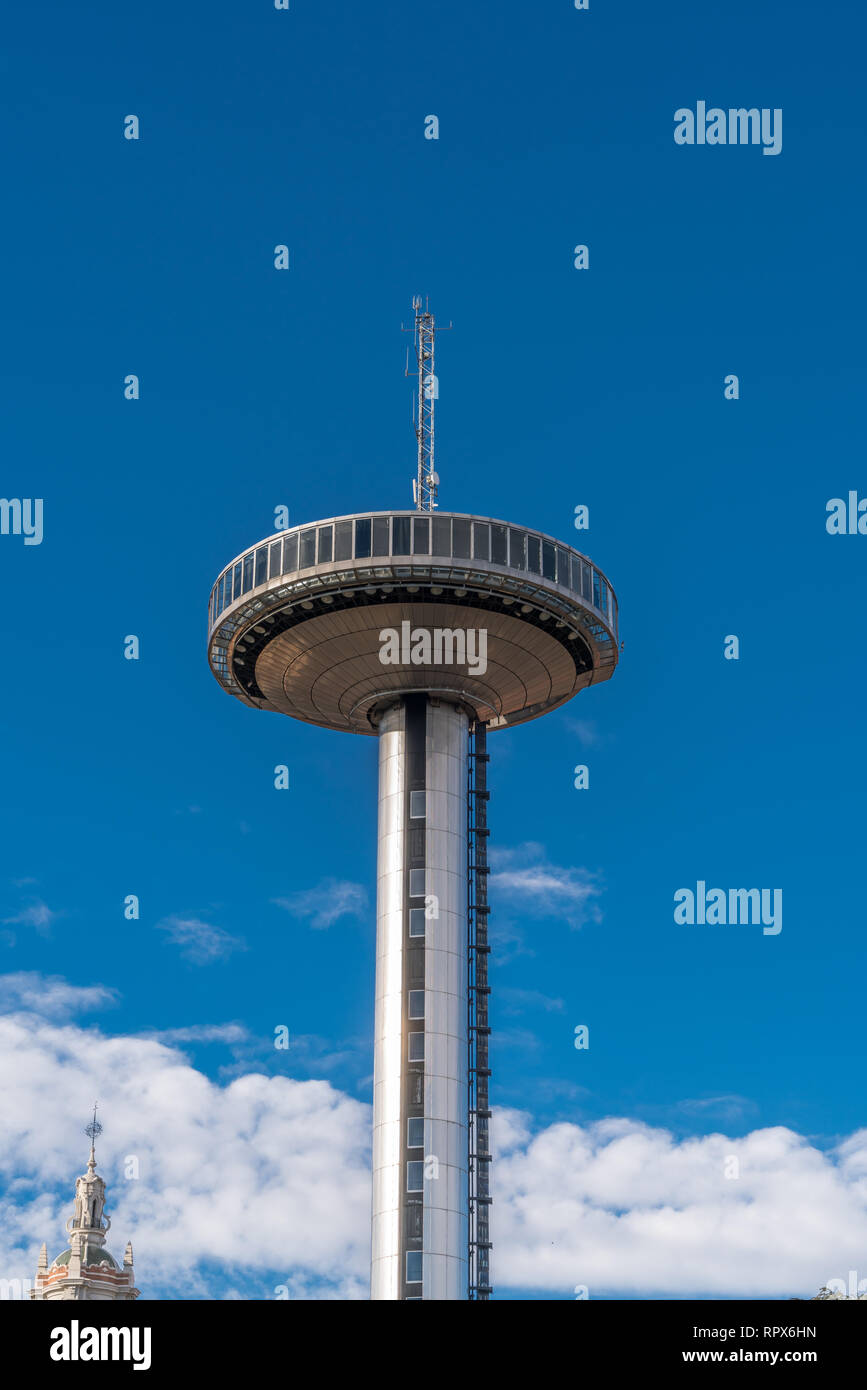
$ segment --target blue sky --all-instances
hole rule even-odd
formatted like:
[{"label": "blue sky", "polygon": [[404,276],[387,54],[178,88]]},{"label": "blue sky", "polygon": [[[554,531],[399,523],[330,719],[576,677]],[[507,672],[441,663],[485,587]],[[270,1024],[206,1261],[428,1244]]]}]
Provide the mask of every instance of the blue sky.
[{"label": "blue sky", "polygon": [[[848,5],[640,3],[438,6],[230,3],[43,5],[6,20],[2,62],[4,174],[3,496],[45,498],[44,543],[1,536],[4,749],[0,969],[113,991],[81,1026],[124,1039],[162,1031],[217,1088],[250,1073],[323,1080],[357,1104],[369,1101],[372,1063],[375,745],[255,712],[224,696],[207,668],[205,635],[209,587],[227,560],[270,530],[275,506],[288,504],[292,524],[362,509],[409,505],[414,449],[401,327],[417,292],[456,330],[439,340],[438,452],[442,508],[508,518],[576,542],[611,576],[620,604],[623,657],[614,679],[545,719],[492,738],[494,1101],[539,1129],[623,1118],[683,1141],[784,1127],[827,1154],[863,1125],[863,1059],[864,537],[826,534],[826,501],[867,487],[863,461],[863,17]],[[783,108],[783,149],[680,147],[672,139],[674,110],[696,104]],[[783,930],[676,925],[672,895],[701,879],[714,886],[783,888]],[[42,1179],[71,1192],[74,1131]],[[44,1127],[36,1085],[18,1092],[17,1124]],[[313,919],[337,882],[350,909],[326,927]],[[601,1290],[627,1296],[649,1286],[615,1271]],[[590,506],[590,531],[577,537],[571,521],[577,503]],[[284,1023],[294,1047],[275,1055],[270,1038]],[[572,788],[574,764],[590,765],[590,790]],[[274,271],[275,244],[290,246],[291,271]],[[123,919],[127,893],[141,897],[141,921]],[[126,114],[140,116],[140,141],[122,139]],[[275,764],[289,764],[291,789],[274,791]],[[126,374],[140,376],[141,400],[123,400]],[[739,375],[740,400],[723,400],[725,374]],[[590,246],[590,270],[573,269],[575,244]],[[141,660],[122,659],[128,633],[140,636]],[[725,635],[739,635],[740,660],[723,660]],[[78,1074],[83,1126],[93,1076]],[[234,1288],[218,1260],[207,1288]],[[439,116],[440,140],[423,139],[426,114]],[[590,1025],[590,1050],[571,1045],[579,1023]]]}]

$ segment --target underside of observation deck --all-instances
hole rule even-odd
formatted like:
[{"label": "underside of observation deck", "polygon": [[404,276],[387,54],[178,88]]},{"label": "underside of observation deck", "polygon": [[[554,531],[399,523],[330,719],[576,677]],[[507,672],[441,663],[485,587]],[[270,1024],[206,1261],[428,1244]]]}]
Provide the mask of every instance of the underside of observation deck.
[{"label": "underside of observation deck", "polygon": [[[430,547],[431,523],[394,515],[372,518],[386,529],[388,544],[414,547],[409,555],[370,555],[370,519],[360,518],[320,525],[254,548],[228,568],[212,593],[210,651],[212,670],[222,685],[242,702],[336,730],[374,735],[388,701],[411,693],[434,695],[465,707],[473,717],[493,728],[524,722],[557,707],[587,686],[608,679],[617,663],[616,602],[606,579],[584,556],[540,536],[476,518],[434,517],[434,541],[466,552],[441,558],[417,552],[416,531],[423,525],[424,544]],[[462,649],[472,634],[485,634],[484,662],[403,658],[394,664],[383,661],[383,634],[404,630],[457,634]],[[344,560],[335,562],[333,536],[342,527],[347,528]],[[497,530],[510,537],[507,550],[494,547]]]}]

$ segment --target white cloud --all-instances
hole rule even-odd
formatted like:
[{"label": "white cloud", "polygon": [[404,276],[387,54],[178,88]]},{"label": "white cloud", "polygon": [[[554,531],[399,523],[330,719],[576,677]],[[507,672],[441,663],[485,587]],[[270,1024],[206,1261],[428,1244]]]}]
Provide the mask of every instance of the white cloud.
[{"label": "white cloud", "polygon": [[314,888],[271,900],[277,905],[296,917],[309,920],[314,929],[327,929],[343,916],[361,917],[368,911],[368,895],[363,885],[327,878]]},{"label": "white cloud", "polygon": [[602,893],[597,876],[582,868],[556,866],[548,862],[540,845],[529,842],[513,850],[494,850],[490,858],[494,869],[490,881],[492,894],[497,894],[497,906],[503,900],[507,910],[511,906],[520,907],[524,913],[534,916],[556,916],[568,921],[571,927],[578,928],[588,919],[598,920],[601,915],[596,901]]},{"label": "white cloud", "polygon": [[[592,1295],[788,1297],[813,1295],[829,1278],[846,1278],[850,1268],[864,1276],[867,1245],[867,1129],[858,1132],[829,1154],[783,1126],[758,1130],[736,1140],[719,1134],[677,1141],[669,1132],[627,1119],[610,1119],[591,1125],[553,1124],[530,1137],[527,1117],[498,1114],[494,1134],[499,1154],[494,1164],[496,1283],[569,1295],[576,1285],[587,1285]],[[739,1162],[740,1177],[726,1177],[727,1162],[733,1155]]]},{"label": "white cloud", "polygon": [[[88,1147],[82,1130],[97,1095],[105,1131],[98,1144],[99,1167],[108,1184],[107,1207],[113,1223],[109,1246],[119,1259],[128,1238],[133,1240],[140,1287],[145,1297],[214,1296],[205,1268],[224,1267],[228,1280],[244,1279],[246,1297],[271,1298],[277,1283],[291,1277],[311,1295],[329,1297],[335,1288],[362,1287],[368,1274],[370,1196],[369,1153],[370,1108],[321,1081],[297,1081],[291,1077],[248,1074],[220,1087],[190,1065],[180,1052],[155,1040],[131,1036],[109,1037],[98,1031],[22,1013],[0,1020],[0,1175],[7,1186],[0,1249],[0,1275],[33,1280],[39,1245],[46,1239],[53,1258],[64,1246],[76,1175],[82,1171]],[[131,1154],[139,1160],[139,1180],[124,1180],[124,1162]]]},{"label": "white cloud", "polygon": [[41,975],[37,972],[17,972],[0,976],[0,1008],[7,1012],[17,1008],[37,1011],[48,1018],[66,1018],[78,1013],[113,1007],[118,1003],[117,992],[102,985],[80,987],[71,985],[63,977]]},{"label": "white cloud", "polygon": [[[272,1298],[281,1283],[293,1298],[346,1299],[366,1297],[370,1201],[369,1146],[370,1108],[326,1083],[249,1072],[222,1086],[210,1080],[167,1042],[209,1038],[241,1025],[192,1025],[154,1037],[111,1035],[56,1019],[71,1007],[94,1008],[113,992],[22,975],[0,978],[4,997],[20,1007],[0,1022],[0,1176],[6,1187],[0,1250],[0,1277],[33,1279],[39,1245],[46,1239],[52,1256],[63,1248],[75,1177],[85,1163],[87,1143],[82,1131],[96,1095],[105,1129],[97,1151],[113,1223],[108,1245],[118,1257],[132,1237],[139,1283],[145,1297]],[[828,1153],[785,1127],[758,1129],[736,1140],[720,1134],[685,1139],[631,1119],[610,1119],[583,1126],[566,1122],[537,1128],[523,1111],[497,1110],[494,1125],[494,1283],[499,1290],[530,1289],[566,1299],[584,1283],[592,1296],[808,1297],[830,1279],[867,1276],[867,1129],[853,1134]],[[122,1165],[129,1154],[138,1157],[141,1177],[125,1182]],[[738,1159],[740,1176],[727,1178],[731,1157]]]},{"label": "white cloud", "polygon": [[746,1113],[757,1109],[756,1104],[746,1097],[734,1094],[701,1098],[689,1098],[678,1102],[678,1108],[688,1114],[716,1114],[725,1120],[734,1121]]},{"label": "white cloud", "polygon": [[5,925],[27,925],[35,927],[40,933],[45,934],[53,923],[62,914],[49,908],[43,900],[39,899],[23,907],[18,913],[3,919]]},{"label": "white cloud", "polygon": [[594,748],[600,746],[603,741],[603,737],[600,733],[596,721],[568,716],[565,721],[566,726],[569,730],[578,740],[582,744],[587,747]]},{"label": "white cloud", "polygon": [[246,1041],[249,1036],[248,1031],[243,1025],[232,1023],[216,1025],[197,1025],[144,1032],[141,1036],[172,1046],[187,1043],[215,1043],[232,1044]]},{"label": "white cloud", "polygon": [[219,927],[195,917],[189,918],[172,916],[157,922],[157,928],[166,932],[170,941],[179,947],[183,955],[195,964],[208,964],[216,960],[225,958],[237,950],[247,949],[243,938],[235,937]]}]

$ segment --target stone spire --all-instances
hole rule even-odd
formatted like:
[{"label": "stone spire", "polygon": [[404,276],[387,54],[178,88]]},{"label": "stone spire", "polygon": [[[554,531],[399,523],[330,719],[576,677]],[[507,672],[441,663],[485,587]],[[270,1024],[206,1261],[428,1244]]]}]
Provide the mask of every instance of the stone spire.
[{"label": "stone spire", "polygon": [[133,1300],[140,1295],[135,1286],[131,1242],[127,1244],[122,1270],[104,1246],[111,1221],[105,1214],[105,1181],[96,1172],[95,1142],[102,1130],[94,1107],[93,1119],[84,1131],[92,1140],[86,1172],[76,1179],[73,1214],[65,1223],[70,1245],[48,1267],[46,1245],[40,1252],[35,1285],[30,1296],[37,1300]]}]

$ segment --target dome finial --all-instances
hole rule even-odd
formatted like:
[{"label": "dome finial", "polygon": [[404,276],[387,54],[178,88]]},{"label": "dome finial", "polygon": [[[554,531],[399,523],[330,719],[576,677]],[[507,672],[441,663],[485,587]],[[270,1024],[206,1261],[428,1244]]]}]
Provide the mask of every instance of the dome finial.
[{"label": "dome finial", "polygon": [[96,1115],[99,1102],[95,1101],[94,1104],[92,1121],[86,1126],[84,1132],[91,1138],[91,1147],[90,1156],[88,1162],[88,1167],[91,1171],[96,1167],[95,1152],[95,1140],[103,1131],[103,1127],[98,1121]]}]

